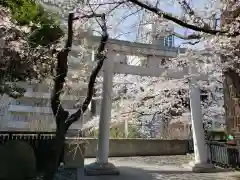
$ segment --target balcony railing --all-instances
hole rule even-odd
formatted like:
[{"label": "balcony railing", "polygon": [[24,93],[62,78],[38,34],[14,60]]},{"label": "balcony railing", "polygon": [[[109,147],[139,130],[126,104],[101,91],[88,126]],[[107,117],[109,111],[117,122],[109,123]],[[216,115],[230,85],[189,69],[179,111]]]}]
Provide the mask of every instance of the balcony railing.
[{"label": "balcony railing", "polygon": [[[40,107],[32,106],[16,105],[9,105],[8,111],[11,112],[16,112],[31,113],[29,112],[34,113],[50,114],[52,114],[52,111],[50,107]],[[78,109],[65,109],[71,113],[73,113]]]},{"label": "balcony railing", "polygon": [[[51,93],[37,92],[26,92],[24,95],[25,97],[36,98],[50,99],[51,97]],[[69,95],[62,95],[62,98],[60,99],[65,100],[71,100],[75,101],[80,98],[80,99],[82,98],[83,100],[84,96],[83,97],[79,96]]]}]

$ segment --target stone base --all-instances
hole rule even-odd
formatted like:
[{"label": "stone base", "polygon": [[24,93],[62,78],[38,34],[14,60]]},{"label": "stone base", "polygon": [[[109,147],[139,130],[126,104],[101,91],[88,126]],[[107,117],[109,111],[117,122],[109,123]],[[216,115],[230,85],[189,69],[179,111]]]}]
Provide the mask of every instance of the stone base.
[{"label": "stone base", "polygon": [[84,170],[84,174],[87,176],[92,176],[109,175],[118,175],[120,174],[118,169],[111,163],[101,164],[97,162],[95,162],[90,164],[86,166],[85,166]]},{"label": "stone base", "polygon": [[189,164],[191,168],[192,171],[196,173],[211,173],[216,171],[215,167],[213,166],[215,165],[209,164],[197,164],[193,162],[190,162]]}]

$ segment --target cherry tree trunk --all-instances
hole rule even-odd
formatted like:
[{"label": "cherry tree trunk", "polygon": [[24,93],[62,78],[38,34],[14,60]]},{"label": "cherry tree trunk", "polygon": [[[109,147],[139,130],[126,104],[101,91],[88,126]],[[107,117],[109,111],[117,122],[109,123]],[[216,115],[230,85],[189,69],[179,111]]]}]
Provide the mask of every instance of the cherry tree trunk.
[{"label": "cherry tree trunk", "polygon": [[61,128],[57,128],[56,132],[56,136],[55,137],[52,141],[52,143],[50,151],[50,155],[48,163],[46,167],[46,169],[44,173],[44,177],[43,180],[53,180],[56,173],[58,169],[60,161],[60,157],[62,154],[62,150],[64,149],[65,143],[65,136],[66,134],[65,125],[64,123],[60,123],[63,125],[59,127]]},{"label": "cherry tree trunk", "polygon": [[239,74],[232,70],[230,70],[223,75],[225,75],[224,84],[224,105],[226,118],[227,132],[230,133],[238,133],[240,129],[240,78]]},{"label": "cherry tree trunk", "polygon": [[[237,137],[239,133],[240,127],[240,78],[240,74],[235,71],[240,68],[240,64],[235,63],[237,64],[234,64],[235,68],[236,69],[229,69],[225,72],[224,73],[224,85],[223,83],[224,91],[224,104],[226,120],[227,130],[228,133],[234,133],[236,137],[236,139],[240,139],[240,135],[239,137]],[[236,20],[240,13],[239,9],[240,11],[239,5],[237,5],[238,7],[233,11],[229,10],[238,2],[236,1],[231,1],[227,2],[226,0],[227,6],[228,8],[222,13],[221,18],[221,26],[227,26],[232,23],[232,21]],[[240,57],[236,50],[236,53],[233,52],[234,56],[238,56],[238,58]],[[225,57],[222,58],[223,62],[225,61]]]}]

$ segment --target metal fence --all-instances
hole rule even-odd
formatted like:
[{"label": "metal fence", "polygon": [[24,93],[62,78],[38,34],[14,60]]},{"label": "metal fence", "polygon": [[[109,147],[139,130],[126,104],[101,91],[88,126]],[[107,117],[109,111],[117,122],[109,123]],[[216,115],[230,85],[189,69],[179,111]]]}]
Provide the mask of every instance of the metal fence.
[{"label": "metal fence", "polygon": [[[10,140],[22,140],[28,142],[33,148],[35,153],[37,164],[37,168],[38,172],[41,172],[46,165],[49,156],[51,155],[49,149],[51,145],[52,141],[55,136],[55,132],[18,132],[0,131],[0,145],[1,145]],[[235,168],[240,168],[240,164],[239,157],[240,153],[239,148],[240,150],[239,146],[229,145],[224,142],[212,141],[206,141],[206,143],[208,151],[208,158],[209,162],[216,165],[224,168],[228,167]],[[189,152],[193,152],[194,151],[193,146],[193,141],[189,139]],[[61,158],[59,163],[63,161]],[[60,157],[63,158],[63,156]]]},{"label": "metal fence", "polygon": [[194,148],[193,139],[189,139],[188,142],[188,149],[189,153],[194,153]]},{"label": "metal fence", "polygon": [[229,168],[240,168],[239,155],[239,147],[237,146],[227,144],[224,142],[211,141],[207,141],[207,146],[209,154],[209,159],[210,163],[211,163],[224,168],[228,167]]}]

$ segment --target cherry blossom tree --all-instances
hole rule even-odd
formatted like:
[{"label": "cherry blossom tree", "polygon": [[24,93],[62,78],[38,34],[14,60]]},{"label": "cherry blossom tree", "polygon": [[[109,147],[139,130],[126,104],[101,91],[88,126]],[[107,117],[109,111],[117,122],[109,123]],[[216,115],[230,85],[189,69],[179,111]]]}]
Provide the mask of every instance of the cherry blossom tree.
[{"label": "cherry blossom tree", "polygon": [[[64,11],[75,8],[78,12],[82,10],[86,12],[93,10],[97,12],[106,12],[109,26],[109,30],[110,36],[115,37],[121,34],[129,33],[124,30],[120,33],[121,29],[121,24],[129,19],[133,16],[139,17],[144,13],[148,13],[148,15],[153,17],[144,22],[139,22],[138,17],[135,24],[130,24],[133,26],[132,30],[136,30],[147,24],[152,24],[155,19],[165,22],[158,25],[161,30],[155,35],[157,36],[162,33],[172,35],[185,40],[184,42],[188,44],[202,44],[204,50],[200,52],[193,51],[189,51],[185,54],[185,58],[179,57],[174,59],[175,62],[189,64],[188,57],[198,59],[203,58],[201,60],[213,68],[208,68],[213,74],[217,74],[222,82],[222,72],[229,68],[233,68],[233,65],[236,61],[231,60],[223,62],[221,57],[231,54],[235,47],[232,42],[238,34],[235,26],[236,22],[232,22],[233,27],[217,27],[218,23],[217,22],[222,14],[222,12],[231,11],[230,7],[226,1],[211,1],[203,2],[203,7],[202,11],[197,11],[193,4],[193,3],[183,0],[167,2],[182,10],[181,14],[175,14],[165,11],[164,12],[164,7],[161,3],[164,1],[147,1],[149,2],[135,0],[125,1],[114,1],[106,0],[101,2],[95,1],[88,1],[84,3],[80,3],[76,1],[64,4],[64,8],[59,8]],[[190,30],[190,33],[184,34],[180,34],[169,29],[175,29],[179,27]],[[49,1],[48,4],[60,7],[62,5]],[[91,25],[92,31],[96,31],[96,29],[92,28],[95,25]],[[202,71],[207,71],[200,68],[203,66],[199,66],[199,70]],[[121,14],[118,19],[115,14]],[[149,32],[145,32],[147,35]]]},{"label": "cherry blossom tree", "polygon": [[[216,29],[216,21],[219,17],[224,9],[226,9],[226,2],[210,1],[206,2],[205,11],[201,12],[196,11],[188,1],[181,1],[171,2],[172,4],[177,3],[183,11],[181,16],[172,14],[159,8],[161,2],[157,1],[146,2],[133,0],[134,1],[110,1],[106,0],[101,2],[95,1],[89,1],[82,4],[78,2],[66,3],[66,12],[74,6],[75,6],[75,10],[87,12],[93,10],[96,12],[106,12],[109,26],[109,32],[112,37],[115,37],[119,35],[120,27],[121,23],[134,16],[139,16],[143,13],[147,13],[154,18],[150,19],[146,22],[140,22],[136,23],[133,29],[138,29],[146,23],[152,24],[155,19],[166,22],[159,24],[161,31],[157,32],[156,36],[162,33],[166,35],[175,35],[175,36],[185,40],[189,44],[203,44],[204,49],[200,51],[193,50],[188,46],[189,50],[185,54],[171,60],[175,64],[180,65],[175,68],[182,68],[190,64],[193,59],[198,67],[199,72],[211,72],[209,82],[200,82],[202,90],[207,94],[207,102],[203,103],[203,111],[204,119],[211,121],[211,119],[216,119],[223,116],[224,111],[222,107],[223,99],[222,92],[222,86],[221,84],[223,80],[222,71],[227,68],[231,67],[230,63],[222,63],[222,55],[226,55],[226,52],[231,52],[221,45],[227,44],[223,41],[228,41],[239,34],[236,31],[227,29]],[[191,30],[191,34],[184,34],[184,35],[168,30],[177,27],[186,28]],[[188,86],[185,84],[182,95],[178,98],[185,98],[188,93]],[[154,112],[149,112],[148,106],[147,104],[146,113],[153,114],[160,110],[153,107],[150,109]],[[127,100],[120,98],[124,103],[125,107],[128,107],[128,103],[132,101],[132,100],[129,96]],[[133,90],[134,93],[138,92],[139,98],[145,94],[138,90]],[[141,104],[144,98],[144,97],[135,99],[136,102]],[[116,15],[119,11],[123,11],[122,15],[118,19]],[[144,84],[144,80],[150,83],[151,82],[150,78],[146,79],[145,79],[140,83]],[[118,84],[115,88],[124,91]],[[171,92],[174,94],[178,94],[178,89]],[[91,25],[90,29],[94,32],[94,25]],[[182,106],[178,110],[186,112],[188,110],[181,110]],[[56,7],[61,5],[52,3]],[[167,111],[165,116],[169,116],[169,112]],[[130,77],[125,75],[122,79]],[[170,103],[168,108],[174,106]],[[76,78],[81,76],[75,74]],[[122,32],[122,34],[129,33],[127,32]],[[112,25],[116,25],[114,29]],[[213,79],[217,74],[217,78]],[[149,32],[145,32],[147,35]]]},{"label": "cherry blossom tree", "polygon": [[[65,138],[67,131],[72,124],[73,123],[79,120],[87,109],[91,101],[93,94],[94,90],[94,86],[96,78],[99,72],[102,67],[103,63],[106,58],[105,53],[105,46],[108,39],[107,25],[106,24],[105,14],[97,14],[93,12],[91,14],[75,15],[72,11],[68,17],[68,28],[67,39],[64,46],[57,54],[57,64],[56,71],[52,93],[51,100],[51,106],[56,123],[56,135],[52,142],[51,151],[51,158],[47,165],[43,179],[48,180],[53,179],[58,167],[61,153],[64,148]],[[99,26],[102,30],[101,40],[98,47],[95,57],[97,61],[97,65],[93,69],[89,78],[87,94],[83,102],[75,113],[71,114],[63,108],[60,97],[65,83],[65,78],[67,77],[68,69],[68,56],[72,46],[73,40],[73,26],[74,20],[82,19],[85,18],[100,18]]]},{"label": "cherry blossom tree", "polygon": [[[13,12],[5,3],[6,7],[0,5],[0,27],[0,42],[1,40],[0,49],[1,60],[0,63],[1,70],[0,87],[0,95],[6,94],[13,98],[17,98],[23,95],[25,91],[24,87],[19,86],[19,82],[26,81],[35,81],[39,82],[45,79],[49,74],[50,76],[54,65],[54,59],[51,55],[51,49],[55,44],[50,42],[47,46],[42,46],[40,45],[36,47],[31,46],[29,39],[25,37],[31,37],[35,33],[36,36],[37,34],[36,32],[41,28],[41,26],[36,30],[36,23],[33,23],[30,25],[26,23],[20,24],[20,19],[16,20],[18,16],[14,16]],[[34,3],[29,9],[36,7]],[[22,19],[24,19],[24,15],[22,15]]]},{"label": "cherry blossom tree", "polygon": [[[52,179],[57,169],[60,151],[63,148],[65,135],[67,130],[71,124],[79,119],[87,108],[92,98],[94,90],[94,82],[104,60],[105,44],[108,39],[107,28],[111,38],[129,33],[126,29],[122,30],[121,25],[123,21],[129,19],[133,16],[138,17],[145,13],[155,18],[147,20],[148,24],[153,24],[153,20],[163,21],[167,22],[161,25],[162,31],[155,33],[156,37],[164,33],[167,35],[173,35],[186,40],[188,44],[194,44],[201,43],[205,45],[202,51],[190,49],[185,54],[171,60],[173,65],[180,64],[179,68],[189,65],[194,62],[198,65],[199,72],[207,70],[213,78],[215,74],[220,81],[219,85],[214,79],[211,79],[206,85],[204,81],[201,86],[208,95],[209,99],[202,105],[209,111],[210,103],[213,107],[212,113],[221,114],[222,110],[215,111],[221,106],[218,104],[222,96],[212,90],[219,88],[222,80],[222,72],[224,72],[225,78],[226,89],[233,88],[235,95],[239,93],[238,56],[238,38],[239,34],[238,9],[238,2],[233,5],[226,1],[219,2],[210,0],[204,12],[195,12],[190,3],[183,0],[181,1],[172,2],[173,4],[177,2],[184,13],[182,16],[167,12],[161,6],[159,1],[121,0],[105,0],[103,1],[88,1],[83,4],[78,1],[69,1],[64,8],[60,2],[52,3],[54,7],[63,7],[59,8],[64,20],[63,25],[68,26],[68,37],[65,46],[61,50],[56,52],[57,65],[52,94],[51,103],[57,126],[57,133],[52,151],[53,155],[46,172],[45,179]],[[157,78],[153,78],[143,77],[139,78],[128,76],[124,76],[119,79],[129,79],[132,84],[128,88],[117,85],[114,91],[121,95],[120,101],[116,95],[116,108],[121,100],[126,104],[126,110],[131,110],[135,113],[137,118],[144,113],[151,115],[160,111],[166,122],[174,116],[179,116],[188,111],[186,96],[188,87],[185,83],[186,79],[175,82],[172,80],[168,81]],[[96,52],[97,66],[91,73],[88,85],[88,92],[85,101],[79,107],[78,111],[71,115],[61,106],[60,96],[63,89],[68,71],[68,55],[72,48],[73,36],[73,19],[80,29],[85,29],[85,31],[78,31],[86,36],[102,32],[102,40]],[[171,30],[177,26],[183,28],[191,29],[191,33],[183,35]],[[106,24],[99,27],[99,23],[91,24],[88,20],[94,17],[98,17],[104,22],[108,21],[108,28]],[[215,24],[216,16],[222,16],[222,26],[218,29],[215,28]],[[138,30],[145,22],[141,22],[137,19],[131,30]],[[236,106],[232,104],[233,100],[228,93],[225,93],[227,101],[228,107]],[[70,10],[74,10],[75,14],[79,18],[75,19],[72,13],[68,14]],[[89,48],[82,46],[81,52]],[[166,89],[159,86],[166,83]],[[178,87],[172,87],[173,83],[178,84]],[[230,115],[228,108],[226,113]],[[234,114],[235,118],[237,114],[235,110]],[[143,118],[142,122],[148,121]]]},{"label": "cherry blossom tree", "polygon": [[[129,75],[116,75],[114,79],[113,99],[112,118],[112,123],[124,122],[127,118],[128,123],[137,126],[143,137],[152,137],[151,132],[154,134],[159,134],[160,126],[165,126],[165,130],[168,131],[168,125],[175,119],[183,119],[183,116],[190,116],[189,91],[188,79],[171,80],[159,77],[154,78],[152,77],[145,77]],[[204,82],[200,82],[203,117],[204,122],[210,125],[216,121],[223,118],[224,113],[223,104],[222,82],[217,82],[215,80]],[[98,117],[96,117],[85,124],[85,128],[93,127],[98,128]],[[98,94],[101,94],[101,84],[99,84],[98,89],[99,89]],[[190,123],[190,117],[187,118],[189,119],[183,123]]]},{"label": "cherry blossom tree", "polygon": [[[13,88],[12,84],[16,82],[29,80],[32,78],[36,80],[40,79],[39,76],[43,76],[43,80],[49,80],[48,73],[54,70],[54,82],[51,99],[51,106],[56,122],[56,135],[52,140],[49,150],[50,155],[49,160],[44,169],[44,179],[48,180],[53,179],[58,167],[61,153],[63,151],[66,133],[71,124],[75,122],[83,115],[92,99],[95,80],[103,64],[105,58],[105,45],[108,38],[105,16],[105,14],[97,14],[93,12],[88,14],[79,15],[70,12],[68,18],[67,38],[64,46],[62,48],[60,43],[56,44],[55,48],[51,49],[49,47],[56,43],[51,37],[44,36],[41,38],[40,34],[47,31],[45,23],[40,29],[36,29],[26,40],[26,35],[32,30],[27,18],[23,21],[22,16],[18,17],[20,8],[25,8],[26,4],[32,5],[36,13],[42,10],[35,2],[24,0],[20,2],[16,3],[12,1],[4,3],[2,4],[8,8],[1,7],[1,17],[3,20],[1,36],[2,47],[1,45],[2,62],[1,67],[2,71],[1,82],[1,94],[7,94],[15,98],[22,96],[25,91],[23,88],[19,89]],[[73,22],[85,18],[97,18],[101,20],[99,24],[102,31],[102,37],[94,58],[98,60],[97,64],[91,73],[88,84],[88,91],[85,99],[83,103],[76,112],[70,115],[62,106],[60,97],[64,88],[65,81],[68,71],[68,55],[71,50],[73,39]],[[40,46],[36,44],[31,44],[36,36],[41,39],[36,43],[42,43]],[[19,20],[15,23],[15,19],[11,19],[11,15]],[[30,12],[24,12],[23,14],[32,18],[29,14],[24,14]],[[56,58],[56,70],[54,63]],[[53,23],[51,27],[55,28]],[[45,65],[45,62],[50,63]]]}]

